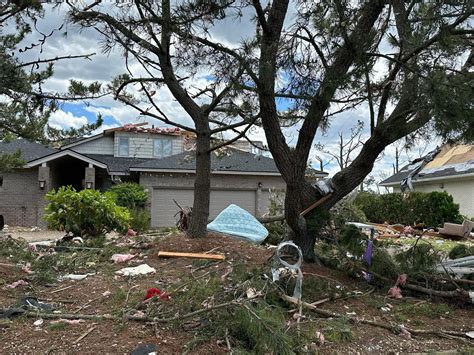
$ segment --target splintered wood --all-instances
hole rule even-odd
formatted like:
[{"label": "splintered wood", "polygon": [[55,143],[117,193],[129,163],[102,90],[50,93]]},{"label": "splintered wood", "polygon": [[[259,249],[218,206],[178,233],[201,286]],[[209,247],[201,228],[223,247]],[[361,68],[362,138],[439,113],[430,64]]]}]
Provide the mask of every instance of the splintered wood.
[{"label": "splintered wood", "polygon": [[225,256],[224,255],[216,254],[194,253],[172,252],[163,251],[159,251],[158,254],[159,257],[184,257],[201,259],[218,260],[225,260]]}]

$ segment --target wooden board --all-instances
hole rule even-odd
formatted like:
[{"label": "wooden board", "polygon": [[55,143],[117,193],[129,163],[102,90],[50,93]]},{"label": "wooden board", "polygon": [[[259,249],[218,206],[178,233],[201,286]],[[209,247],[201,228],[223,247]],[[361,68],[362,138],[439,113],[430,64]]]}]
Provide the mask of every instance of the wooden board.
[{"label": "wooden board", "polygon": [[159,251],[158,254],[159,257],[184,257],[201,259],[218,260],[225,260],[225,256],[224,255],[216,254],[194,253],[172,252],[163,251]]}]

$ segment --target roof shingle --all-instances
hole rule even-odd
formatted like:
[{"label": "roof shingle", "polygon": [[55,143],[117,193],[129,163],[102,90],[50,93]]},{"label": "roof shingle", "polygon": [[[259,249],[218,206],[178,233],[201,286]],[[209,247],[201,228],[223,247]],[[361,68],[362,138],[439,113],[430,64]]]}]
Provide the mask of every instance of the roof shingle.
[{"label": "roof shingle", "polygon": [[0,142],[0,153],[12,154],[20,150],[21,152],[22,159],[28,162],[56,152],[58,150],[51,148],[47,147],[38,143],[32,142],[25,139],[19,139],[9,142]]}]

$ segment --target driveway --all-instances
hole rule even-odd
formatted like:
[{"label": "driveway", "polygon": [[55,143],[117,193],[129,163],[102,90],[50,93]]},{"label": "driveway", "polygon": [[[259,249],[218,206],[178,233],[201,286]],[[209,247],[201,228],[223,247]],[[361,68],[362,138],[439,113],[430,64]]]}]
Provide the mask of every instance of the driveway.
[{"label": "driveway", "polygon": [[49,240],[55,240],[60,238],[64,236],[65,232],[56,231],[50,230],[29,230],[23,229],[9,228],[9,231],[2,231],[10,235],[14,238],[19,239],[24,239],[28,242],[33,242]]}]

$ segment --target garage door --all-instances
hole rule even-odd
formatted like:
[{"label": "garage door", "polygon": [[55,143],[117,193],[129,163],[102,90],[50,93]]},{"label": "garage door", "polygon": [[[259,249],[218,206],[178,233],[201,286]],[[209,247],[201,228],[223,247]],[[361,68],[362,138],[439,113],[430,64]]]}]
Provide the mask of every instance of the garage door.
[{"label": "garage door", "polygon": [[[188,206],[192,207],[193,203],[193,190],[189,189],[187,190],[165,189],[156,188],[153,190],[152,203],[152,227],[168,227],[175,226],[177,217],[174,216],[179,210],[173,201],[174,198],[182,207]],[[245,209],[255,215],[256,195],[255,191],[227,190],[211,190],[210,219],[214,218],[226,207],[232,203],[237,205]]]}]

